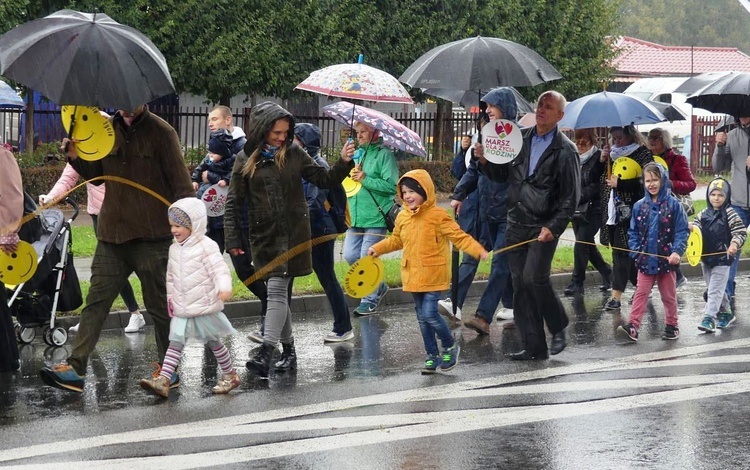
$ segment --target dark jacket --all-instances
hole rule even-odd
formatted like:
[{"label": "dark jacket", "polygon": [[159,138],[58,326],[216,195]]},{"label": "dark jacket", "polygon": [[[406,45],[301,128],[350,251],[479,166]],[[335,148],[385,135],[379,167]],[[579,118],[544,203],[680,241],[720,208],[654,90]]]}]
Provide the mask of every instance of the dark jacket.
[{"label": "dark jacket", "polygon": [[[720,177],[711,182],[707,188],[707,207],[697,214],[693,223],[702,233],[702,255],[725,252],[732,241],[738,246],[738,254],[746,240],[747,236],[746,228],[740,217],[731,206],[731,188],[728,182]],[[714,209],[709,199],[711,187],[719,180],[726,186],[726,199],[719,209]],[[720,266],[730,266],[735,259],[725,254],[715,254],[710,256],[702,256],[701,261],[706,265],[711,267]]]},{"label": "dark jacket", "polygon": [[[475,191],[466,195],[462,202],[461,209],[456,219],[461,229],[471,235],[476,239],[479,239],[479,234],[477,218],[478,197],[478,193]],[[467,170],[465,159],[467,150],[469,153],[472,149],[464,150],[460,147],[458,152],[454,157],[451,167],[451,173],[459,182]]]},{"label": "dark jacket", "polygon": [[[313,184],[303,179],[302,182],[310,216],[311,236],[315,238],[323,235],[337,233],[338,231],[326,206],[329,190],[319,188]],[[301,141],[310,157],[320,166],[329,169],[329,164],[319,155],[320,141],[320,132],[319,127],[306,123],[295,124],[294,132],[296,137]]]},{"label": "dark jacket", "polygon": [[[241,231],[236,214],[242,201],[247,201],[250,226],[249,237],[252,257],[257,270],[267,268],[263,278],[304,276],[312,272],[312,263],[309,243],[311,235],[308,208],[300,179],[303,178],[322,188],[327,188],[340,183],[350,173],[353,163],[340,160],[329,170],[317,165],[311,157],[299,146],[293,143],[294,120],[291,114],[277,104],[265,102],[254,107],[250,116],[250,133],[244,150],[237,157],[230,182],[228,198],[225,213],[225,233],[226,249],[241,248]],[[277,162],[278,153],[273,159],[259,158],[252,176],[242,174],[243,167],[255,150],[264,147],[267,134],[278,119],[286,119],[290,124],[286,148],[286,161],[281,169]]]},{"label": "dark jacket", "polygon": [[[614,190],[614,195],[615,199],[621,201],[632,208],[636,201],[640,200],[644,195],[644,187],[641,178],[635,178],[628,180],[619,180],[617,186]],[[600,206],[602,221],[602,228],[606,227],[608,218],[608,206],[611,189],[607,183],[608,171],[603,171],[600,181]],[[641,146],[628,156],[634,160],[643,168],[648,163],[653,162],[653,156],[646,146]],[[603,245],[610,245],[609,234],[609,230],[602,229],[600,233],[600,240]],[[622,246],[627,246],[627,230],[618,230],[622,239],[620,241]],[[612,164],[611,160],[605,164],[605,170],[607,166]]]},{"label": "dark jacket", "polygon": [[[682,256],[687,248],[688,228],[687,216],[679,201],[671,193],[671,185],[665,169],[659,165],[662,183],[656,201],[652,201],[651,196],[644,190],[645,196],[634,204],[630,226],[627,236],[631,257],[635,259],[636,265],[640,272],[650,275],[661,274],[676,269],[679,265],[671,265],[666,258],[674,253]],[[658,259],[654,254],[659,255]]]},{"label": "dark jacket", "polygon": [[508,182],[507,215],[509,225],[518,225],[528,228],[538,228],[547,227],[557,238],[561,235],[570,221],[580,198],[580,165],[575,145],[557,129],[549,146],[542,155],[533,173],[528,177],[531,141],[535,128],[523,129],[523,146],[518,156],[511,163],[499,165],[489,162],[485,164],[482,170],[492,181]]},{"label": "dark jacket", "polygon": [[581,192],[579,204],[589,202],[588,212],[586,213],[586,217],[600,217],[601,213],[600,200],[601,196],[600,191],[600,180],[605,168],[605,164],[600,159],[602,151],[598,150],[580,167],[581,184]]},{"label": "dark jacket", "polygon": [[507,217],[507,211],[508,183],[492,181],[485,175],[479,171],[477,160],[472,159],[469,166],[455,188],[453,193],[450,198],[459,201],[463,201],[471,194],[476,194],[476,213],[480,220],[505,221]]},{"label": "dark jacket", "polygon": [[[96,161],[85,161],[79,158],[69,163],[85,180],[104,175],[119,177],[139,184],[163,197],[166,201],[161,201],[152,194],[131,185],[111,180],[107,180],[107,193],[101,208],[97,233],[98,240],[118,244],[137,239],[168,239],[172,237],[167,215],[168,205],[181,198],[196,197],[185,163],[177,134],[169,124],[146,109],[128,128],[118,112],[112,119],[115,135],[115,144],[110,155]],[[91,184],[101,184],[105,180],[97,180]]]},{"label": "dark jacket", "polygon": [[192,181],[204,185],[202,173],[207,170],[207,175],[208,183],[213,184],[217,184],[220,180],[224,180],[227,184],[229,181],[236,156],[234,154],[229,158],[223,158],[217,162],[212,162],[209,156],[206,156],[202,163],[197,166],[194,170],[191,177]]}]

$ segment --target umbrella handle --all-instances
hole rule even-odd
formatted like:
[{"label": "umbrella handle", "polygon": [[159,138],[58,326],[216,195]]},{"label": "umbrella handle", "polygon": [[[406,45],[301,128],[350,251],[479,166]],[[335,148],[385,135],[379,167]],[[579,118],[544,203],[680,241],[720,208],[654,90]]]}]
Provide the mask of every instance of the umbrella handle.
[{"label": "umbrella handle", "polygon": [[68,137],[69,141],[65,143],[64,149],[64,153],[68,154],[67,153],[69,149],[70,144],[76,123],[75,114],[76,116],[77,109],[77,105],[74,105],[74,110],[71,117],[71,121],[70,128],[68,133]]}]

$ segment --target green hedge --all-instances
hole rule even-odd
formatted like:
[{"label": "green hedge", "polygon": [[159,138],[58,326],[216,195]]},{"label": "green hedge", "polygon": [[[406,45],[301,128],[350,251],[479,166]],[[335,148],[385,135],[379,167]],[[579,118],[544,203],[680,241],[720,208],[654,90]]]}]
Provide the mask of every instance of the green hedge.
[{"label": "green hedge", "polygon": [[[28,161],[22,161],[26,156],[22,155],[19,159],[24,186],[24,190],[36,198],[39,194],[46,194],[54,185],[59,178],[65,165],[63,161],[44,163],[44,160],[37,161],[30,165]],[[422,168],[428,171],[433,179],[438,192],[451,192],[456,182],[450,172],[450,162],[442,162],[411,160],[399,161],[399,171],[401,175],[412,169]],[[86,192],[84,186],[73,192],[70,196],[80,205],[85,208],[86,200]],[[188,160],[186,164],[190,171],[196,165]]]}]

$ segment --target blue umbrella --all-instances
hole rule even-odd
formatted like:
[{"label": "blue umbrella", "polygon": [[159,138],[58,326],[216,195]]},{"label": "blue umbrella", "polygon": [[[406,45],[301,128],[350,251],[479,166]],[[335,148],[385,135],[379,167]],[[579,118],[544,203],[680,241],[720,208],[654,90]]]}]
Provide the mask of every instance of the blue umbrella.
[{"label": "blue umbrella", "polygon": [[17,93],[13,88],[3,81],[0,81],[0,106],[24,107],[25,105],[23,100],[19,97]]},{"label": "blue umbrella", "polygon": [[565,110],[565,114],[558,127],[575,129],[633,125],[663,122],[668,119],[651,104],[637,97],[620,93],[611,93],[606,91],[582,97],[568,104]]}]

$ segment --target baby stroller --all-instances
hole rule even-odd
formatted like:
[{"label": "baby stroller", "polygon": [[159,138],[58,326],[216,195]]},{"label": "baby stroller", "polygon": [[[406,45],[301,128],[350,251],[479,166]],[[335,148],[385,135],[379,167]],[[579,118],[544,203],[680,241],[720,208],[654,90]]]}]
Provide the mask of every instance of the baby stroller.
[{"label": "baby stroller", "polygon": [[[8,305],[17,321],[15,328],[18,341],[25,344],[31,343],[36,336],[37,328],[43,328],[43,339],[46,344],[59,347],[67,342],[68,335],[66,329],[55,325],[56,311],[73,311],[83,303],[79,282],[73,266],[71,228],[71,224],[79,214],[79,206],[71,199],[66,197],[65,201],[73,207],[73,213],[67,221],[63,212],[58,209],[45,209],[35,218],[23,225],[19,235],[21,239],[32,244],[37,254],[38,267],[31,279],[12,288],[9,297]],[[30,195],[24,194],[24,213],[34,213],[38,207]]]}]

